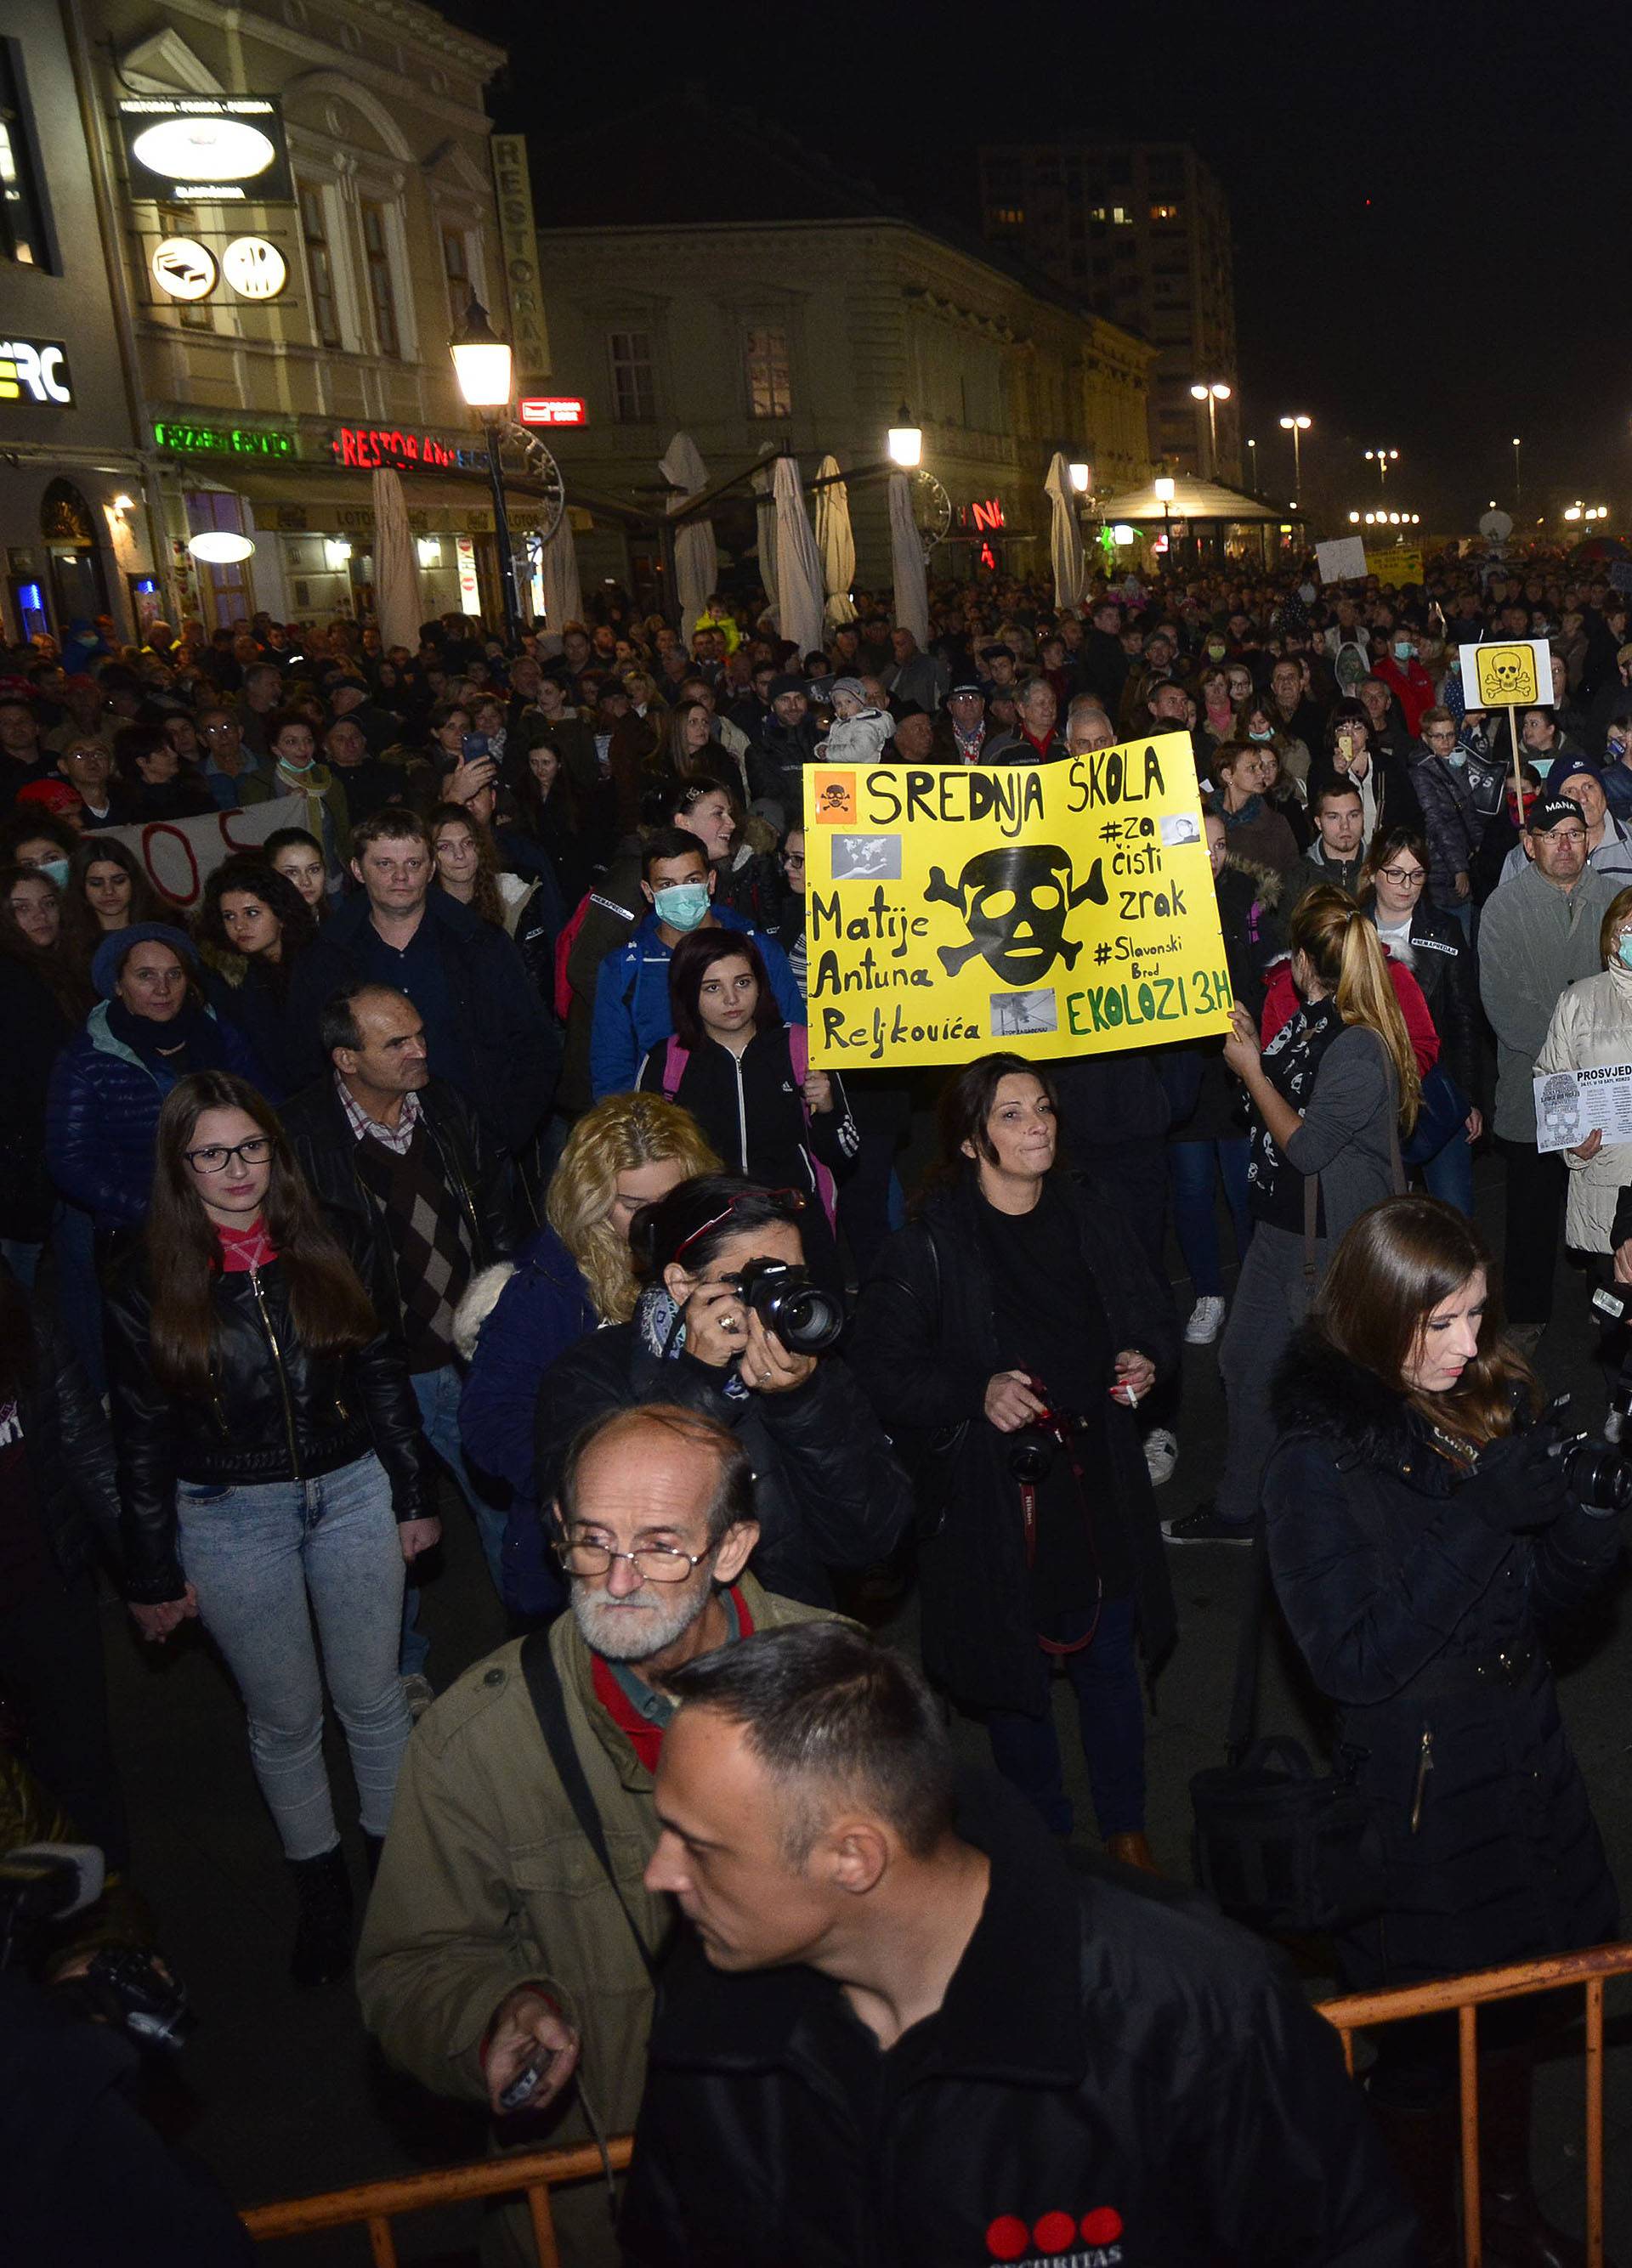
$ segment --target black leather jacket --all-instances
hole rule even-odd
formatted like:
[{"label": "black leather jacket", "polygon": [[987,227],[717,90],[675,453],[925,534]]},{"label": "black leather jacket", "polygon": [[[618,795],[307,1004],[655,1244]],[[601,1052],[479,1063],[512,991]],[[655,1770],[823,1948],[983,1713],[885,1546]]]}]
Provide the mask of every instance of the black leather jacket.
[{"label": "black leather jacket", "polygon": [[218,1274],[212,1285],[216,1336],[209,1398],[182,1397],[157,1381],[151,1364],[151,1286],[144,1252],[137,1251],[116,1271],[106,1300],[106,1333],[121,1501],[125,1597],[136,1603],[159,1603],[181,1597],[185,1583],[176,1549],[176,1483],[247,1485],[319,1476],[375,1452],[389,1477],[394,1511],[399,1522],[432,1516],[435,1505],[421,1468],[419,1416],[400,1341],[382,1332],[358,1351],[340,1357],[309,1354],[293,1330],[284,1271],[275,1260],[258,1273]]},{"label": "black leather jacket", "polygon": [[[358,1146],[329,1071],[279,1108],[280,1118],[331,1230],[351,1249],[366,1255],[365,1282],[379,1314],[394,1331],[402,1328],[395,1248],[380,1203],[369,1190],[357,1167]],[[441,1167],[442,1179],[466,1214],[476,1270],[511,1255],[516,1241],[508,1158],[497,1148],[472,1107],[456,1088],[434,1076],[419,1094],[422,1123]]]}]

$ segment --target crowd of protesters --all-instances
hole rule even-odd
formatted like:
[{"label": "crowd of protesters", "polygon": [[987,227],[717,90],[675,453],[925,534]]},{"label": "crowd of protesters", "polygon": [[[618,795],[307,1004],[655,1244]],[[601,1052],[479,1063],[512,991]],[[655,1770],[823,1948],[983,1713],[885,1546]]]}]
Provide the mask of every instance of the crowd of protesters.
[{"label": "crowd of protesters", "polygon": [[[1011,1920],[1074,1831],[1051,1690],[1071,1684],[1099,1839],[1136,1881],[1178,1863],[1147,1840],[1144,1688],[1184,1635],[1163,1546],[1266,1543],[1278,1595],[1392,1842],[1385,1928],[1339,1948],[1351,1982],[1446,1973],[1485,1837],[1506,1832],[1509,1874],[1478,1959],[1554,1952],[1614,1933],[1616,1904],[1537,1633],[1614,1573],[1614,1530],[1548,1465],[1535,1372],[1562,1240],[1604,1281],[1632,1281],[1632,1145],[1539,1136],[1532,1079],[1632,1059],[1632,641],[1620,591],[1561,563],[1445,556],[1419,585],[1321,589],[1297,567],[1097,581],[1077,608],[1005,578],[935,590],[927,645],[871,600],[803,654],[754,606],[713,600],[687,639],[609,587],[594,621],[505,643],[461,615],[425,624],[412,652],[353,622],[151,625],[134,649],[102,623],[0,654],[0,1670],[22,1714],[26,1774],[122,1868],[129,1843],[106,1719],[96,1588],[111,1580],[154,1645],[199,1624],[241,1696],[253,1767],[290,1870],[293,1978],[317,1988],[357,1970],[366,2020],[401,2069],[488,2106],[509,2140],[594,2139],[635,2122],[659,1966],[680,1904],[714,1967],[772,1968],[844,1939],[826,1973],[864,1992],[868,1963],[834,1912],[770,1933],[708,1872],[725,1825],[698,1744],[658,1778],[676,1706],[732,1729],[743,1800],[764,1766],[805,1824],[740,1862],[783,1907],[817,1839],[811,1721],[849,1729],[876,1829],[854,1878],[885,1940],[922,1897],[997,1899]],[[1161,732],[1189,737],[1236,1009],[1222,1041],[1042,1064],[987,1053],[938,1084],[939,1153],[921,1188],[907,1158],[919,1075],[822,1071],[807,1052],[803,777],[811,762],[1052,763]],[[1194,2145],[1213,2188],[1181,2229],[1148,2164],[1122,2188],[1163,2259],[1407,2260],[1414,2238],[1390,2183],[1356,2194],[1357,2136],[1275,1976],[1237,1978],[1317,2104],[1307,2215],[1281,2217],[1221,2126]],[[625,2257],[642,2262],[786,2258],[768,2198],[716,2240],[685,2135],[705,2119],[758,2118],[721,2075],[671,2100],[654,2076]],[[1373,2095],[1435,2259],[1453,2242],[1443,2051],[1435,2039],[1385,2061]],[[929,1684],[986,1733],[1008,1809],[956,1813],[928,1690],[833,1618],[878,1619],[911,1593]],[[481,1664],[434,1660],[418,1612],[448,1522],[471,1532],[517,1635]],[[1512,2027],[1496,2101],[1508,2146],[1487,2183],[1492,2260],[1565,2261],[1523,2177],[1532,2039]],[[1207,1499],[1157,1518],[1181,1455],[1181,1348],[1218,1345],[1229,1446]],[[1470,702],[1458,650],[1488,637],[1550,643],[1550,698],[1510,718]],[[244,824],[184,908],[154,880],[143,828],[238,812]],[[1399,1744],[1440,1705],[1457,1824],[1399,1828]],[[1473,1220],[1474,1156],[1493,1147],[1505,1174],[1504,1315]],[[349,1750],[369,1903],[364,1923],[322,1743],[330,1705]],[[563,2201],[569,2259],[617,2257],[602,2197]],[[1161,1996],[1208,1960],[1153,1918]],[[710,2061],[746,2021],[690,1984]],[[687,2066],[673,2009],[660,2021],[654,2073]],[[916,1807],[883,1757],[895,1739],[929,1792]]]}]

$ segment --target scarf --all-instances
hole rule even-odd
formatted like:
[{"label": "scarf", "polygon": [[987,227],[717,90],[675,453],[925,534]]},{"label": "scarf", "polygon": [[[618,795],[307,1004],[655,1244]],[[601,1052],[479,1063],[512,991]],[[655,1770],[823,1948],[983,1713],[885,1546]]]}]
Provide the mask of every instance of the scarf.
[{"label": "scarf", "polygon": [[[638,1342],[660,1360],[676,1359],[685,1350],[686,1330],[683,1310],[677,1306],[665,1286],[659,1283],[644,1291],[637,1304],[633,1322]],[[749,1391],[734,1365],[727,1370],[720,1391],[732,1401],[745,1399]]]},{"label": "scarf", "polygon": [[255,1273],[278,1256],[267,1234],[259,1215],[246,1229],[231,1228],[217,1224],[217,1234],[220,1247],[220,1265],[224,1273]]},{"label": "scarf", "polygon": [[117,997],[107,1003],[107,1026],[111,1035],[137,1056],[151,1074],[167,1086],[191,1071],[227,1068],[218,1027],[214,1018],[190,998],[174,1018],[165,1023],[133,1014]]},{"label": "scarf", "polygon": [[1264,811],[1264,799],[1260,793],[1255,792],[1234,813],[1225,808],[1221,799],[1216,807],[1228,832],[1255,821]]},{"label": "scarf", "polygon": [[[1315,1004],[1304,1003],[1264,1049],[1263,1068],[1276,1092],[1302,1114],[1306,1112],[1325,1051],[1344,1026],[1334,997],[1330,996]],[[1284,1161],[1261,1118],[1256,1118],[1251,1139],[1249,1183],[1266,1195],[1274,1189]]]}]

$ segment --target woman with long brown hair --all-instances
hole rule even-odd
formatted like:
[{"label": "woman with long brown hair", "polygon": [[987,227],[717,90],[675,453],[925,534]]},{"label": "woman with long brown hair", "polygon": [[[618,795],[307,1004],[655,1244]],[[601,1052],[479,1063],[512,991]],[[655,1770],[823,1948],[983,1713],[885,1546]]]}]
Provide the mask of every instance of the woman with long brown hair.
[{"label": "woman with long brown hair", "polygon": [[346,1734],[371,1873],[385,1834],[410,1719],[396,1669],[405,1564],[439,1540],[439,1524],[425,1508],[417,1411],[401,1350],[383,1334],[351,1260],[326,1228],[272,1108],[253,1086],[229,1073],[205,1071],[180,1079],[163,1103],[146,1234],[108,1290],[107,1331],[129,1609],[144,1638],[163,1643],[187,1616],[198,1616],[223,1653],[247,1705],[252,1762],[294,1874],[301,1909],[292,1970],[298,1983],[331,1983],[350,1966],[351,1895],[322,1756],[324,1676]]},{"label": "woman with long brown hair", "polygon": [[1293,1329],[1303,1318],[1331,1251],[1362,1211],[1404,1183],[1398,1144],[1414,1123],[1421,1092],[1417,1063],[1374,925],[1343,890],[1321,884],[1304,896],[1290,924],[1291,976],[1301,1006],[1264,1049],[1251,1013],[1237,1003],[1223,1058],[1245,1087],[1253,1118],[1247,1180],[1253,1228],[1219,1351],[1229,1409],[1229,1441],[1215,1498],[1163,1524],[1171,1543],[1251,1542],[1264,1464],[1273,1440],[1265,1398],[1268,1380]]},{"label": "woman with long brown hair", "polygon": [[[1308,1322],[1289,1345],[1271,1388],[1276,1440],[1263,1480],[1267,1544],[1275,1591],[1316,1685],[1334,1706],[1336,1765],[1370,1802],[1379,1858],[1376,1911],[1338,1940],[1346,1987],[1369,1991],[1571,1950],[1619,1935],[1618,1898],[1584,1787],[1561,1719],[1546,1638],[1608,1583],[1621,1554],[1616,1519],[1572,1492],[1534,1374],[1505,1342],[1486,1248],[1473,1224],[1440,1200],[1410,1196],[1377,1203],[1351,1225],[1336,1250]],[[1529,2179],[1533,2000],[1482,2012],[1480,2102],[1485,2259],[1569,2268],[1586,2252],[1542,2220]],[[1434,2264],[1455,2260],[1456,2033],[1448,2017],[1383,2030],[1369,2090],[1413,2191]]]}]

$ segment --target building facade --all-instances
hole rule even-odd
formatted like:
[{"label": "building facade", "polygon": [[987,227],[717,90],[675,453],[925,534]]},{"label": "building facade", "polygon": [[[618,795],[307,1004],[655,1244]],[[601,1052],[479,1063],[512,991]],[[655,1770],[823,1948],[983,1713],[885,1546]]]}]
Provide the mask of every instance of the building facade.
[{"label": "building facade", "polygon": [[[969,576],[997,567],[1047,573],[1048,507],[1042,485],[1054,450],[1092,460],[1100,486],[1121,486],[1148,471],[1147,389],[1152,351],[1126,331],[901,217],[540,227],[539,258],[550,307],[553,391],[583,401],[584,424],[550,437],[572,500],[661,503],[658,462],[676,431],[692,438],[713,482],[784,448],[797,456],[808,480],[830,453],[848,475],[880,466],[903,404],[923,431],[920,524],[947,526],[930,573]],[[659,598],[655,541],[600,513],[594,532],[576,538],[583,581],[624,580],[646,600]],[[849,482],[860,587],[887,590],[890,573],[886,490],[881,475]],[[713,514],[724,561],[750,562],[756,530],[753,504],[742,490]],[[536,192],[541,220],[551,207],[543,186]]]},{"label": "building facade", "polygon": [[[1228,208],[1215,176],[1190,147],[1178,143],[1074,143],[991,144],[979,151],[982,225],[988,242],[1014,253],[1148,342],[1157,352],[1149,395],[1149,451],[1174,468],[1240,486],[1243,473],[1230,228]],[[1198,401],[1191,387],[1219,383],[1231,387],[1227,400]]]},{"label": "building facade", "polygon": [[156,597],[155,537],[115,311],[107,286],[96,181],[77,87],[72,48],[64,16],[37,0],[0,0],[0,539],[5,570],[0,586],[0,632],[12,640],[45,634],[61,640],[74,622],[107,615],[128,639]]},{"label": "building facade", "polygon": [[[456,387],[447,342],[473,295],[510,323],[484,89],[504,54],[412,0],[275,0],[255,10],[205,0],[70,0],[87,11],[85,74],[114,244],[114,296],[124,298],[134,364],[135,419],[159,533],[163,609],[172,622],[196,615],[213,628],[264,608],[281,620],[351,613],[372,597],[373,472],[382,464],[399,470],[417,548],[423,611],[498,609],[488,475],[480,431]],[[203,564],[188,547],[198,535],[240,536],[255,547],[244,558]]]}]

